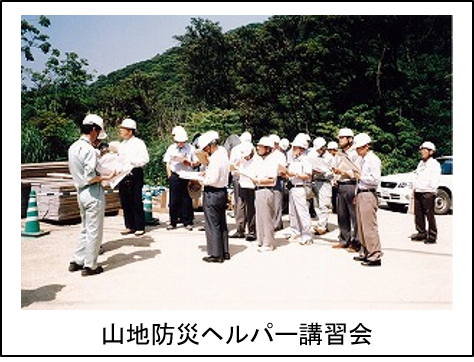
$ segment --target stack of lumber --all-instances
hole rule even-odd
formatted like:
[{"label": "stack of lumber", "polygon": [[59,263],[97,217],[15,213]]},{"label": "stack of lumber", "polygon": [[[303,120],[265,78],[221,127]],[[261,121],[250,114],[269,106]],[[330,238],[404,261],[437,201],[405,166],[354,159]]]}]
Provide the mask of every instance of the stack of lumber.
[{"label": "stack of lumber", "polygon": [[68,161],[64,161],[62,162],[57,162],[35,163],[29,163],[21,165],[21,179],[24,179],[40,177],[46,177],[48,173],[62,173],[69,174]]},{"label": "stack of lumber", "polygon": [[[22,164],[22,208],[24,203],[23,197],[29,194],[29,190],[35,191],[37,195],[38,217],[41,221],[59,222],[64,223],[71,222],[75,222],[80,219],[80,214],[77,202],[77,194],[71,178],[68,172],[67,163],[59,162],[54,163],[27,164],[24,170]],[[106,188],[106,202],[105,211],[107,215],[117,214],[121,206],[118,192],[112,192],[111,188]],[[26,214],[26,210],[22,210],[22,217]],[[23,178],[24,174],[28,176]],[[26,199],[26,207],[28,202]],[[64,170],[64,163],[66,168]]]}]

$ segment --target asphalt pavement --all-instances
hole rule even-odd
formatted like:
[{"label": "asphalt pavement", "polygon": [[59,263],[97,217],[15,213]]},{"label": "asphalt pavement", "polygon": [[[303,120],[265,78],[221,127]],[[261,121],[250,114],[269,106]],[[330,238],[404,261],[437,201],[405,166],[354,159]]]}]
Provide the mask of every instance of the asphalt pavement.
[{"label": "asphalt pavement", "polygon": [[[51,234],[36,238],[21,237],[21,308],[43,310],[116,310],[121,309],[158,310],[314,310],[319,309],[436,310],[453,308],[453,215],[436,216],[439,236],[437,244],[431,245],[411,241],[408,237],[415,232],[413,215],[391,211],[381,206],[378,212],[379,231],[384,255],[381,267],[365,267],[353,260],[354,253],[332,248],[338,240],[337,215],[330,214],[330,232],[322,236],[315,236],[313,244],[305,245],[287,241],[284,229],[276,234],[276,250],[260,253],[255,242],[249,242],[244,239],[230,239],[231,259],[221,264],[203,262],[202,258],[207,255],[205,232],[197,230],[203,223],[203,213],[196,212],[196,226],[192,232],[181,227],[170,231],[166,230],[168,214],[153,214],[161,220],[160,225],[147,227],[145,236],[122,236],[123,220],[122,215],[105,217],[103,252],[99,257],[99,263],[104,269],[103,274],[86,277],[68,271],[68,265],[79,234],[79,225],[53,225],[40,222],[41,230],[49,230]],[[234,218],[228,217],[229,231],[234,229]],[[283,220],[288,227],[288,215]]]}]

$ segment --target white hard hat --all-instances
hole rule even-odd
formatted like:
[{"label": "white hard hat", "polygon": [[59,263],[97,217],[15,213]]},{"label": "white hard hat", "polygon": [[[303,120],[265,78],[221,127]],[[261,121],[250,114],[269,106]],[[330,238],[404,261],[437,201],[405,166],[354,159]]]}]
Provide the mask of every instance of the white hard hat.
[{"label": "white hard hat", "polygon": [[185,142],[188,140],[188,136],[186,131],[183,129],[179,129],[173,134],[174,136],[174,141],[177,142]]},{"label": "white hard hat", "polygon": [[308,143],[311,141],[311,137],[308,134],[304,133],[299,133],[295,138],[295,139],[297,138],[301,138],[305,139]]},{"label": "white hard hat", "polygon": [[326,141],[322,137],[318,137],[313,141],[313,145],[316,151],[320,149],[324,146],[326,145]]},{"label": "white hard hat", "polygon": [[274,148],[274,142],[267,136],[265,136],[261,138],[257,144],[258,145],[264,146],[267,147]]},{"label": "white hard hat", "polygon": [[420,149],[424,148],[435,151],[436,150],[435,145],[431,142],[429,141],[425,141],[420,147]]},{"label": "white hard hat", "polygon": [[280,143],[280,141],[281,141],[279,136],[275,134],[271,134],[269,137],[274,144],[276,143]]},{"label": "white hard hat", "polygon": [[172,135],[175,136],[175,134],[179,133],[180,132],[185,132],[185,129],[181,126],[176,126],[174,127],[173,127],[172,131]]},{"label": "white hard hat", "polygon": [[132,130],[136,130],[136,123],[133,119],[129,118],[125,118],[122,122],[120,126],[122,128],[130,129]]},{"label": "white hard hat", "polygon": [[339,130],[339,132],[338,136],[341,137],[354,137],[354,134],[352,130],[348,128],[343,128]]},{"label": "white hard hat", "polygon": [[281,148],[285,151],[287,150],[290,144],[289,140],[285,138],[281,139],[279,144],[280,148]]},{"label": "white hard hat", "polygon": [[104,130],[104,124],[103,119],[99,116],[95,114],[88,114],[84,119],[82,123],[84,124],[82,125],[96,125],[100,127],[102,129],[97,137],[99,139],[104,139],[108,136],[107,135]]},{"label": "white hard hat", "polygon": [[243,142],[242,144],[241,142],[240,149],[242,157],[246,157],[250,155],[254,149],[253,144],[249,142]]},{"label": "white hard hat", "polygon": [[210,144],[212,141],[220,139],[219,138],[219,136],[217,132],[215,131],[209,131],[207,132],[206,132],[200,136],[198,141],[198,145],[201,150]]},{"label": "white hard hat", "polygon": [[309,148],[308,147],[308,143],[305,137],[303,137],[299,135],[297,135],[293,141],[292,144],[293,147],[301,147],[305,149]]},{"label": "white hard hat", "polygon": [[359,133],[361,134],[357,134],[354,138],[354,146],[357,148],[362,147],[370,143],[371,143],[371,139],[369,135],[365,133]]},{"label": "white hard hat", "polygon": [[241,134],[239,138],[242,143],[245,142],[252,142],[252,135],[248,132],[246,131]]},{"label": "white hard hat", "polygon": [[338,145],[337,142],[332,141],[328,143],[327,148],[327,149],[332,150],[336,150],[338,149]]}]

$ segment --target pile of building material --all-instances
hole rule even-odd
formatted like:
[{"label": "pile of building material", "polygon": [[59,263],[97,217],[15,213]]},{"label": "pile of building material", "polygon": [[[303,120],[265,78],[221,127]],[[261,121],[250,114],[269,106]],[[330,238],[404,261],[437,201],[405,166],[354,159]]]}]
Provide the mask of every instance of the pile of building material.
[{"label": "pile of building material", "polygon": [[[80,214],[77,202],[77,194],[70,175],[67,162],[47,162],[49,163],[27,164],[22,164],[22,177],[21,181],[22,189],[22,217],[25,217],[29,194],[31,190],[35,191],[37,195],[38,216],[40,220],[44,221],[66,223],[80,221]],[[105,209],[106,215],[112,215],[117,214],[121,206],[118,192],[106,187],[106,205]]]}]

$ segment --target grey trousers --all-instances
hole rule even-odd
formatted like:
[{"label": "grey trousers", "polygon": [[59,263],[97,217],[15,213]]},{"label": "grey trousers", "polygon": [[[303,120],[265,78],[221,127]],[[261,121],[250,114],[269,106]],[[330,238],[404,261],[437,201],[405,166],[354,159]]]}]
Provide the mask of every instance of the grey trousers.
[{"label": "grey trousers", "polygon": [[315,195],[314,200],[314,205],[316,213],[318,217],[317,226],[326,229],[328,222],[329,210],[331,206],[331,199],[332,187],[330,181],[320,181],[318,180],[313,183],[313,191]]},{"label": "grey trousers", "polygon": [[356,184],[350,185],[339,184],[338,188],[337,209],[338,223],[340,231],[339,238],[339,242],[347,247],[352,244],[355,248],[359,248],[359,241],[357,233],[357,220],[355,208],[353,201],[355,196],[355,192]]},{"label": "grey trousers", "polygon": [[77,199],[81,217],[81,227],[79,241],[73,255],[73,259],[77,264],[94,269],[97,267],[97,262],[99,251],[103,236],[103,229],[105,206],[105,197],[103,188],[101,184],[97,183],[78,191]]},{"label": "grey trousers", "polygon": [[311,219],[307,205],[306,192],[304,187],[294,187],[290,190],[289,201],[289,209],[290,225],[293,235],[300,235],[303,242],[305,242],[312,239],[311,224]]},{"label": "grey trousers", "polygon": [[256,222],[256,226],[258,245],[274,247],[275,242],[273,218],[274,220],[274,199],[273,190],[264,188],[255,191]]},{"label": "grey trousers", "polygon": [[255,200],[255,189],[242,188],[239,184],[238,197],[239,201],[235,210],[235,217],[237,229],[235,233],[242,236],[245,235],[246,225],[248,229],[248,236],[256,237]]},{"label": "grey trousers", "polygon": [[216,257],[222,257],[229,252],[228,231],[226,218],[227,200],[227,192],[225,188],[219,188],[205,187],[203,194],[203,207],[205,219],[205,231],[207,243],[207,249],[208,255]]}]

